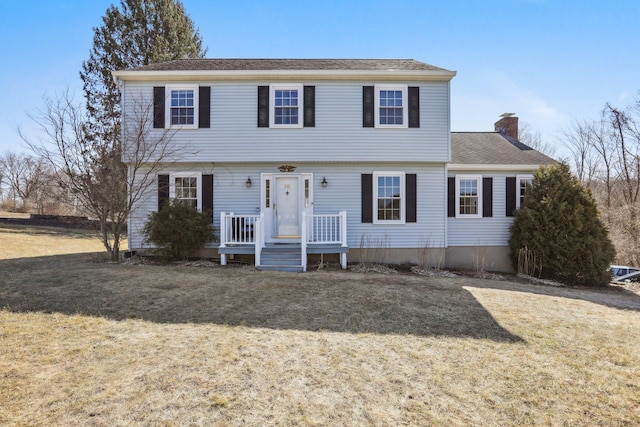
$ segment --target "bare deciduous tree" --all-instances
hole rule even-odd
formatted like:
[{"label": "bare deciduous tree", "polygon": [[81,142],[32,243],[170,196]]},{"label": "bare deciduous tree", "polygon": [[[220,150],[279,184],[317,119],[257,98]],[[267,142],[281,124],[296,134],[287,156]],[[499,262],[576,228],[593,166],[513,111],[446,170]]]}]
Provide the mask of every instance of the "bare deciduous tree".
[{"label": "bare deciduous tree", "polygon": [[573,166],[579,180],[589,187],[596,173],[597,161],[593,148],[591,130],[591,124],[588,122],[581,122],[575,121],[570,128],[562,131],[563,136],[562,141],[571,154]]},{"label": "bare deciduous tree", "polygon": [[591,188],[602,209],[604,218],[616,244],[618,262],[627,264],[640,265],[640,188],[640,92],[633,104],[626,108],[618,108],[608,103],[604,107],[598,120],[578,122],[574,123],[571,129],[564,131],[564,143],[572,153],[574,166],[580,180]]},{"label": "bare deciduous tree", "polygon": [[32,155],[12,152],[8,152],[0,158],[0,162],[4,171],[4,180],[8,187],[10,195],[16,203],[20,201],[23,209],[28,210],[30,202],[37,206],[43,193],[42,189],[47,184],[46,168],[41,159]]},{"label": "bare deciduous tree", "polygon": [[552,145],[543,141],[541,132],[533,129],[531,125],[525,122],[522,122],[519,127],[518,132],[518,140],[532,148],[545,154],[551,157],[554,157],[556,152],[556,148]]},{"label": "bare deciduous tree", "polygon": [[127,115],[122,143],[117,139],[106,144],[104,140],[97,142],[87,131],[88,117],[85,110],[79,105],[75,104],[67,91],[54,98],[44,98],[44,109],[32,118],[40,131],[40,138],[35,142],[20,132],[21,136],[31,149],[50,165],[62,186],[69,190],[89,214],[99,220],[101,241],[113,261],[118,260],[122,235],[125,229],[128,216],[135,204],[156,181],[156,176],[160,167],[175,160],[175,153],[170,146],[171,134],[165,129],[153,129],[152,103],[141,99],[133,104]]}]

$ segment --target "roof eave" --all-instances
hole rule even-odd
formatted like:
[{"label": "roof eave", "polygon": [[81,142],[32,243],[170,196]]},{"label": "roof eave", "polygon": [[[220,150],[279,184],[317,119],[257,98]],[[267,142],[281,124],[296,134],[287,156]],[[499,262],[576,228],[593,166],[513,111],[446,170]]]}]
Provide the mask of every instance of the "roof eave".
[{"label": "roof eave", "polygon": [[280,70],[184,70],[158,71],[127,70],[111,71],[114,77],[124,81],[186,81],[215,80],[219,81],[240,80],[339,80],[354,80],[415,81],[449,81],[456,75],[456,71],[440,70],[424,70],[420,71],[412,70]]},{"label": "roof eave", "polygon": [[448,170],[467,171],[532,171],[538,169],[542,164],[460,164],[456,164],[452,163],[448,165]]}]

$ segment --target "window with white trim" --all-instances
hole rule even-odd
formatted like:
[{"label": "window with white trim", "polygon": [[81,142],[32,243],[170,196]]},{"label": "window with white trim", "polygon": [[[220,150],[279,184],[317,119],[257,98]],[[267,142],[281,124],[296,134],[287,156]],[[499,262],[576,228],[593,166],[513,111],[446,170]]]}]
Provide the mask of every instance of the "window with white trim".
[{"label": "window with white trim", "polygon": [[181,128],[192,128],[196,129],[198,126],[198,85],[175,85],[166,87],[167,95],[166,110],[165,114],[167,127],[172,128],[176,127]]},{"label": "window with white trim", "polygon": [[456,209],[456,218],[482,218],[482,176],[478,175],[456,175],[455,179],[456,191],[455,209]]},{"label": "window with white trim", "polygon": [[373,223],[384,224],[396,223],[401,224],[405,223],[405,172],[373,172],[373,192],[374,214]]},{"label": "window with white trim", "polygon": [[516,189],[517,193],[516,198],[516,208],[519,209],[524,203],[524,197],[527,187],[533,184],[533,175],[516,175]]},{"label": "window with white trim", "polygon": [[407,116],[408,109],[407,92],[407,86],[403,85],[377,85],[375,88],[375,127],[381,127],[404,128],[408,127]]},{"label": "window with white trim", "polygon": [[174,173],[170,174],[169,189],[169,197],[189,206],[196,208],[198,211],[202,211],[202,174],[194,172],[192,173]]},{"label": "window with white trim", "polygon": [[286,85],[271,85],[269,98],[270,104],[270,127],[296,128],[303,128],[302,114],[303,98],[303,85],[299,84],[288,84]]}]

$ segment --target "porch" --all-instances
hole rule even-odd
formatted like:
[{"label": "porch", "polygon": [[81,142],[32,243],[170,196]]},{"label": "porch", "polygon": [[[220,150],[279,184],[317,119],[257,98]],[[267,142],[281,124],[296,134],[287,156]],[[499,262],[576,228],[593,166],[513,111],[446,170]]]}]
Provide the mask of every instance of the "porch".
[{"label": "porch", "polygon": [[294,271],[303,272],[307,270],[307,254],[340,254],[340,262],[343,269],[347,267],[347,253],[349,249],[347,243],[347,215],[345,210],[335,214],[312,214],[302,213],[300,220],[300,235],[288,236],[281,236],[280,241],[267,242],[264,212],[259,215],[240,215],[232,213],[220,212],[220,245],[218,249],[222,265],[227,265],[227,255],[234,254],[253,254],[255,258],[255,265],[257,269],[265,270]]}]

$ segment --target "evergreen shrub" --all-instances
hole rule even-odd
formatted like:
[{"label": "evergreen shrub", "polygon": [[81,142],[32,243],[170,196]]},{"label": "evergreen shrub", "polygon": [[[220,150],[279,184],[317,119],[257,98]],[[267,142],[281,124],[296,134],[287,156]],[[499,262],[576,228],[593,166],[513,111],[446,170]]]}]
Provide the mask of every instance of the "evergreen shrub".
[{"label": "evergreen shrub", "polygon": [[[538,169],[535,173],[533,183],[525,193],[523,206],[515,212],[515,218],[510,230],[511,235],[509,241],[511,261],[514,269],[522,273],[524,264],[529,272],[535,271],[538,276],[571,285],[601,286],[610,282],[611,276],[607,270],[615,256],[615,249],[608,236],[608,231],[600,219],[595,200],[589,189],[585,188],[571,173],[568,164],[558,164]],[[526,265],[529,260],[534,265]]]},{"label": "evergreen shrub", "polygon": [[149,216],[143,230],[146,240],[156,245],[156,253],[171,259],[186,259],[199,249],[203,248],[209,242],[215,240],[215,232],[209,212],[201,212],[177,200],[170,200],[157,212],[152,212]]}]

